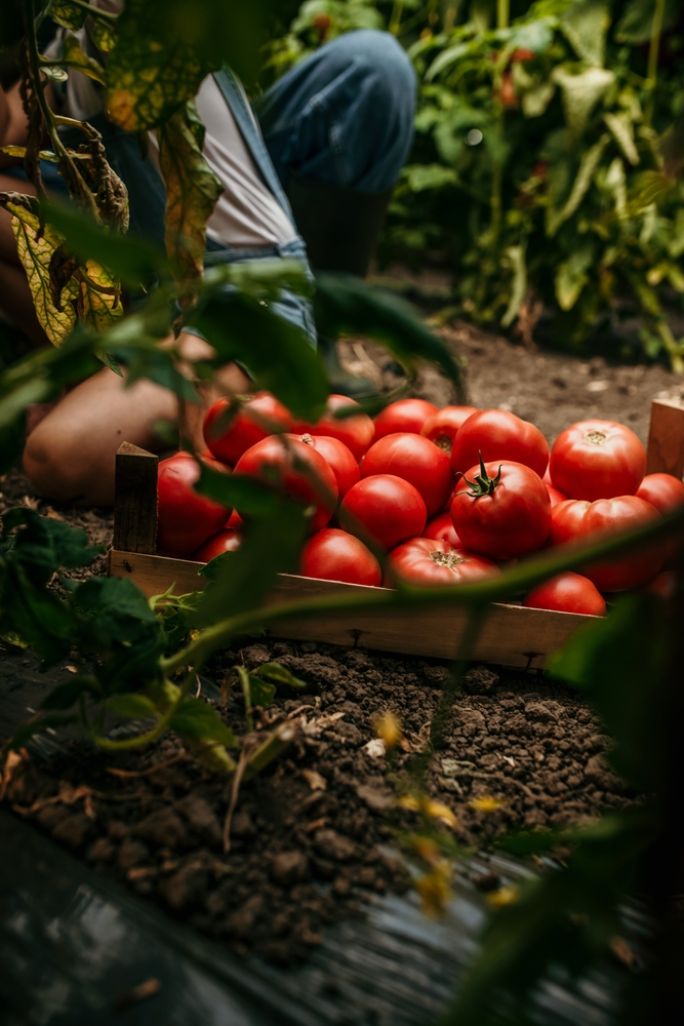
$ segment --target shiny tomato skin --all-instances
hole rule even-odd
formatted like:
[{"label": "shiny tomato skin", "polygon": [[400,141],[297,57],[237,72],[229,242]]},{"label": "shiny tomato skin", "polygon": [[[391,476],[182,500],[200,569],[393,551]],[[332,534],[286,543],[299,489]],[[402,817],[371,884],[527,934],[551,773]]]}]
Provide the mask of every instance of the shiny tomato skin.
[{"label": "shiny tomato skin", "polygon": [[[568,499],[551,510],[551,536],[554,545],[561,545],[568,542],[585,541],[593,536],[629,529],[659,515],[651,504],[633,494],[591,501]],[[652,545],[645,549],[641,548],[635,553],[623,554],[612,559],[583,567],[582,572],[603,592],[621,591],[643,584],[657,574],[662,566],[664,558],[661,546]]]},{"label": "shiny tomato skin", "polygon": [[[338,488],[334,473],[323,457],[310,445],[305,444],[298,435],[270,436],[255,444],[241,456],[235,468],[235,473],[254,476],[268,483],[275,484],[290,498],[314,508],[311,524],[313,529],[317,530],[327,525],[337,505]],[[295,465],[300,464],[303,469]]]},{"label": "shiny tomato skin", "polygon": [[387,435],[402,432],[420,434],[425,421],[438,412],[438,407],[429,401],[418,398],[408,398],[397,400],[389,404],[375,417],[375,441]]},{"label": "shiny tomato skin", "polygon": [[253,445],[274,432],[291,431],[293,424],[292,414],[272,395],[264,390],[253,395],[238,411],[226,426],[220,426],[221,419],[225,416],[231,402],[228,398],[218,399],[211,405],[204,418],[203,431],[205,442],[215,458],[232,467],[244,452]]},{"label": "shiny tomato skin", "polygon": [[444,542],[454,547],[459,547],[461,543],[453,523],[450,512],[448,511],[440,514],[428,522],[423,533],[423,537]]},{"label": "shiny tomato skin", "polygon": [[635,494],[644,476],[646,465],[646,453],[643,444],[631,429],[615,421],[593,418],[570,425],[558,436],[552,447],[549,465],[551,480],[555,487],[572,499],[592,500]]},{"label": "shiny tomato skin", "polygon": [[661,513],[665,513],[676,508],[684,503],[684,482],[673,475],[665,473],[653,473],[644,476],[636,492],[637,496],[650,503]]},{"label": "shiny tomato skin", "polygon": [[344,528],[381,549],[389,549],[410,537],[420,536],[425,526],[427,517],[424,500],[414,486],[403,479],[393,475],[384,474],[363,478],[349,490],[342,501],[339,516]]},{"label": "shiny tomato skin", "polygon": [[425,421],[420,433],[432,441],[447,453],[451,452],[455,436],[469,416],[478,411],[476,407],[470,406],[460,406],[450,405],[440,409]]},{"label": "shiny tomato skin", "polygon": [[423,537],[407,540],[389,552],[386,583],[390,584],[397,579],[407,583],[430,585],[463,583],[501,572],[496,564],[460,547],[454,547],[443,541]]},{"label": "shiny tomato skin", "polygon": [[307,444],[312,444],[315,449],[326,461],[333,471],[338,485],[338,493],[340,500],[346,493],[360,478],[360,470],[358,462],[347,445],[336,438],[324,435],[316,436],[306,434],[301,436],[303,441]]},{"label": "shiny tomato skin", "polygon": [[234,530],[223,529],[212,537],[202,546],[197,550],[193,556],[194,559],[200,562],[207,562],[224,553],[237,551],[242,543],[242,537],[240,533]]},{"label": "shiny tomato skin", "polygon": [[[372,418],[366,414],[356,401],[347,396],[332,393],[328,398],[325,415],[315,424],[302,423],[295,426],[294,430],[298,433],[308,433],[315,436],[324,436],[336,438],[347,446],[358,462],[374,440],[375,428]],[[349,416],[341,417],[334,415],[342,410],[358,409],[358,413]]]},{"label": "shiny tomato skin", "polygon": [[335,528],[324,528],[309,538],[302,552],[300,562],[300,574],[307,577],[372,586],[379,586],[382,582],[382,572],[379,562],[373,554],[359,538],[343,530]]},{"label": "shiny tomato skin", "polygon": [[496,479],[500,469],[501,476],[491,495],[472,496],[470,487],[480,473],[480,466],[471,467],[457,484],[451,503],[450,512],[462,545],[468,549],[495,559],[511,559],[537,550],[543,546],[550,532],[551,508],[545,485],[539,476],[526,465],[508,461],[484,463],[489,479]]},{"label": "shiny tomato skin", "polygon": [[449,458],[446,453],[428,439],[418,434],[402,432],[387,435],[374,442],[361,462],[360,470],[362,478],[382,474],[388,474],[400,477],[414,485],[425,501],[428,516],[432,516],[444,508],[451,488],[452,478]]},{"label": "shiny tomato skin", "polygon": [[454,441],[451,457],[453,471],[463,473],[478,462],[481,454],[484,461],[506,460],[526,465],[542,477],[547,466],[549,449],[545,438],[535,425],[510,412],[498,409],[479,410],[469,417],[459,431]]},{"label": "shiny tomato skin", "polygon": [[524,600],[523,605],[527,607],[561,611],[588,615],[603,616],[606,611],[606,602],[592,581],[585,576],[567,571],[550,579],[533,589]]},{"label": "shiny tomato skin", "polygon": [[194,486],[200,475],[200,469],[193,456],[186,452],[179,452],[159,462],[158,473],[158,542],[160,553],[186,558],[222,527],[229,513],[225,507],[194,491]]}]

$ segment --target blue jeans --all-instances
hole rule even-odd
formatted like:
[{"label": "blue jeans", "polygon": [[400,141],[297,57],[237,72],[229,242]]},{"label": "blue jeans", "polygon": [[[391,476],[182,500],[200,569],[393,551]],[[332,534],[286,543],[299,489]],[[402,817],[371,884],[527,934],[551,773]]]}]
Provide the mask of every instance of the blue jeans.
[{"label": "blue jeans", "polygon": [[[284,192],[291,174],[368,193],[383,193],[394,186],[412,143],[416,85],[413,69],[404,51],[391,35],[374,30],[358,30],[331,41],[286,73],[262,98],[257,109],[263,135],[259,136],[240,90],[228,74],[216,78],[267,185],[291,218],[291,211]],[[98,117],[92,122],[102,130],[108,158],[129,189],[131,230],[163,246],[164,185],[148,160],[141,155],[138,140]],[[207,258],[211,263],[279,256],[296,257],[308,267],[302,239],[288,245],[260,250],[241,250],[210,243]],[[310,304],[306,298],[283,292],[281,303],[273,304],[278,313],[304,330],[315,345],[315,332]],[[46,187],[54,193],[67,193],[55,165],[42,163]],[[25,178],[21,169],[13,169],[16,176]]]}]

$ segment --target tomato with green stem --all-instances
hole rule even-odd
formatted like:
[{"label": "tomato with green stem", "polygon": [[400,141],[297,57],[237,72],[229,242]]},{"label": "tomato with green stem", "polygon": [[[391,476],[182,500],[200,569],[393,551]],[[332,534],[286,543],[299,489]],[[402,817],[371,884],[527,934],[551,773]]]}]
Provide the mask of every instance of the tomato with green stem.
[{"label": "tomato with green stem", "polygon": [[486,463],[481,459],[479,465],[470,468],[457,484],[450,506],[451,516],[462,545],[468,549],[495,559],[507,560],[541,549],[549,536],[551,520],[551,505],[545,485],[539,476],[527,466],[513,461],[492,462]]}]

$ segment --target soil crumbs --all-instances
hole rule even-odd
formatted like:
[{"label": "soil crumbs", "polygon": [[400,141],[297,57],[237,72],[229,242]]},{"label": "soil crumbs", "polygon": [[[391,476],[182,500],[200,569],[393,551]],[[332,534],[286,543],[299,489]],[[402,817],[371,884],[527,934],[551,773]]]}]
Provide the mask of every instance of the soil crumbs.
[{"label": "soil crumbs", "polygon": [[[206,775],[174,739],[168,738],[141,755],[109,759],[84,747],[71,748],[45,766],[33,759],[15,772],[6,796],[14,807],[62,843],[239,951],[255,950],[279,962],[297,958],[315,943],[324,925],[359,910],[368,896],[409,886],[405,865],[397,852],[397,830],[419,830],[418,816],[395,806],[403,768],[424,741],[448,671],[445,665],[311,645],[255,643],[227,655],[226,667],[242,661],[249,669],[273,657],[308,683],[308,691],[262,712],[259,727],[270,727],[288,718],[297,722],[299,735],[288,752],[266,772],[241,786],[225,852],[223,839],[231,784]],[[502,832],[576,822],[633,799],[603,761],[607,743],[590,711],[575,694],[550,684],[540,676],[502,673],[478,666],[467,675],[465,691],[456,701],[446,744],[431,763],[427,784],[431,796],[446,803],[458,817],[454,835],[465,846],[486,847]],[[683,381],[659,366],[612,366],[601,357],[584,360],[512,345],[504,339],[458,323],[439,332],[454,352],[465,358],[469,402],[507,408],[536,423],[550,440],[571,421],[596,414],[624,421],[646,441],[650,400],[658,394],[684,398]],[[84,528],[91,542],[108,544],[111,537],[110,513],[59,508],[32,497],[22,476],[14,471],[0,479],[0,510],[20,503]],[[347,366],[388,389],[398,383],[397,368],[384,350],[352,339],[341,348]],[[375,738],[374,717],[389,709],[401,717],[404,745],[388,760]],[[441,405],[454,400],[451,385],[429,367],[419,376],[414,393]],[[243,722],[243,708],[227,695],[224,709],[233,728]],[[499,799],[500,806],[487,813],[470,804],[478,796]],[[104,557],[92,568],[76,573],[104,572]]]},{"label": "soil crumbs", "polygon": [[[398,831],[422,831],[418,814],[397,807],[397,797],[406,789],[408,761],[423,747],[449,668],[428,660],[406,660],[303,643],[255,643],[231,652],[226,667],[240,663],[251,669],[275,657],[306,683],[307,690],[260,713],[259,727],[266,729],[288,720],[297,728],[294,743],[272,768],[242,785],[228,830],[226,824],[233,782],[206,775],[175,739],[167,738],[140,756],[108,756],[74,746],[44,766],[35,758],[22,764],[10,779],[7,798],[16,812],[33,820],[56,840],[116,875],[208,934],[221,938],[240,954],[253,950],[280,963],[299,958],[316,942],[324,925],[358,912],[369,895],[406,889],[410,881],[397,844]],[[589,710],[572,693],[540,681],[475,666],[467,675],[464,691],[456,702],[444,745],[431,761],[426,790],[452,810],[458,823],[449,830],[464,847],[483,848],[505,831],[562,825],[596,815],[602,808],[623,806],[634,798],[603,761],[607,743]],[[403,739],[397,751],[385,753],[375,734],[375,718],[390,709],[403,723]],[[244,721],[236,684],[227,668],[219,707],[234,728]],[[490,812],[472,800],[484,797],[498,799]]]}]

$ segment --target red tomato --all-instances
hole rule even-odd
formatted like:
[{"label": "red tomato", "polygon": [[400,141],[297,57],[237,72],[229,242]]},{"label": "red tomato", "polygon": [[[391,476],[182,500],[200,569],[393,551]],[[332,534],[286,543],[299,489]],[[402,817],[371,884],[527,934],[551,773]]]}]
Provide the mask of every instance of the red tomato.
[{"label": "red tomato", "polygon": [[646,453],[643,444],[631,429],[614,421],[599,419],[591,419],[575,423],[562,432],[552,446],[549,469],[553,485],[570,498],[591,500],[635,494],[645,473]]},{"label": "red tomato", "polygon": [[599,616],[606,614],[606,602],[592,581],[586,577],[574,572],[564,572],[538,586],[525,598],[523,605],[528,607]]},{"label": "red tomato", "polygon": [[194,491],[194,485],[200,477],[200,468],[192,455],[186,452],[180,452],[161,461],[158,470],[158,542],[161,553],[175,556],[186,557],[200,546],[223,526],[227,516],[227,508]]},{"label": "red tomato", "polygon": [[[644,477],[637,491],[637,496],[647,501],[661,513],[664,514],[673,510],[684,503],[684,482],[670,474],[662,473],[653,473]],[[665,560],[668,564],[677,556],[681,543],[681,538],[673,537],[663,541],[662,547]]]},{"label": "red tomato", "polygon": [[451,459],[453,471],[462,473],[477,464],[481,456],[484,461],[505,460],[523,464],[529,467],[542,477],[547,466],[549,449],[545,438],[536,426],[507,411],[496,409],[477,411],[463,424],[454,441]]},{"label": "red tomato", "polygon": [[420,433],[432,441],[441,448],[450,454],[455,435],[471,414],[477,412],[477,408],[470,406],[446,406],[439,410],[425,421]]},{"label": "red tomato", "polygon": [[551,512],[550,501],[544,484],[539,476],[528,467],[516,462],[507,461],[502,463],[492,462],[471,468],[457,485],[452,499],[450,512],[461,542],[466,548],[496,559],[509,559],[535,551],[543,545],[549,535]]},{"label": "red tomato", "polygon": [[637,496],[651,503],[659,512],[664,513],[676,508],[684,503],[684,482],[672,475],[664,473],[652,473],[644,477],[636,492]]},{"label": "red tomato", "polygon": [[363,585],[380,586],[382,579],[382,572],[379,562],[361,540],[343,530],[334,528],[326,528],[313,535],[307,542],[301,554],[300,573],[305,576],[314,578],[339,581]]},{"label": "red tomato", "polygon": [[293,418],[287,409],[270,393],[263,391],[257,393],[240,407],[232,418],[227,412],[234,399],[222,398],[214,402],[206,413],[203,428],[204,439],[211,452],[216,458],[233,467],[244,451],[272,433],[292,430]]},{"label": "red tomato", "polygon": [[450,512],[447,511],[437,516],[428,523],[423,533],[424,537],[436,540],[444,541],[454,547],[458,547],[461,543],[453,523]]},{"label": "red tomato", "polygon": [[658,598],[668,600],[673,598],[676,592],[677,580],[677,572],[665,570],[658,574],[646,584],[645,589],[648,593],[657,596]]},{"label": "red tomato", "polygon": [[428,417],[435,415],[438,411],[437,406],[430,402],[417,398],[408,398],[395,401],[383,409],[375,418],[375,441],[389,434],[404,432],[420,434],[423,426]]},{"label": "red tomato", "polygon": [[[358,461],[373,441],[375,429],[372,419],[366,414],[355,400],[343,395],[332,394],[328,397],[325,415],[315,424],[298,424],[295,429],[298,433],[307,433],[317,436],[335,437],[346,445]],[[360,413],[344,417],[334,415],[343,411],[358,409]]]},{"label": "red tomato", "polygon": [[518,102],[517,95],[511,72],[507,69],[502,75],[499,96],[502,106],[507,109],[515,108]]},{"label": "red tomato", "polygon": [[311,444],[315,449],[326,461],[333,471],[337,482],[339,498],[343,497],[352,485],[356,483],[360,477],[359,464],[349,448],[337,438],[322,435],[313,437],[309,434],[304,434],[301,439],[307,444]]},{"label": "red tomato", "polygon": [[385,436],[371,446],[361,463],[361,478],[383,474],[388,474],[400,477],[414,485],[425,501],[428,516],[432,516],[445,507],[452,482],[449,456],[429,439],[417,434],[405,433],[395,433]]},{"label": "red tomato", "polygon": [[511,55],[510,60],[512,64],[518,62],[525,63],[534,60],[536,56],[535,52],[528,48],[516,48]]},{"label": "red tomato", "polygon": [[285,494],[306,505],[314,507],[312,525],[314,530],[324,527],[330,519],[337,503],[337,484],[334,473],[322,456],[310,445],[305,444],[297,435],[282,435],[265,438],[249,449],[241,456],[235,468],[235,473],[251,475],[280,487]]},{"label": "red tomato", "polygon": [[474,580],[500,572],[498,567],[490,561],[458,547],[454,547],[443,541],[423,537],[411,539],[399,545],[390,552],[387,576],[389,582],[396,578],[414,584],[455,584]]},{"label": "red tomato", "polygon": [[236,531],[244,526],[244,520],[235,508],[231,513],[224,526],[226,530]]},{"label": "red tomato", "polygon": [[388,550],[407,538],[421,535],[426,523],[426,508],[423,498],[412,484],[394,475],[383,474],[362,479],[349,490],[342,501],[340,509],[340,518],[344,526],[352,533],[366,537],[374,544]]},{"label": "red tomato", "polygon": [[544,479],[544,483],[546,487],[552,508],[568,498],[565,494],[562,493],[548,481]]},{"label": "red tomato", "polygon": [[197,551],[192,558],[201,562],[208,562],[214,558],[226,552],[233,552],[237,550],[242,543],[242,537],[237,531],[224,529],[212,537],[202,546]]},{"label": "red tomato", "polygon": [[[627,495],[592,501],[568,499],[552,509],[551,516],[551,532],[553,544],[558,545],[568,542],[588,540],[591,536],[633,528],[647,520],[658,516],[657,511],[650,504],[634,495]],[[592,580],[601,591],[607,592],[624,590],[646,582],[660,570],[664,559],[663,551],[654,545],[633,553],[626,553],[613,559],[584,567],[582,572]]]}]

